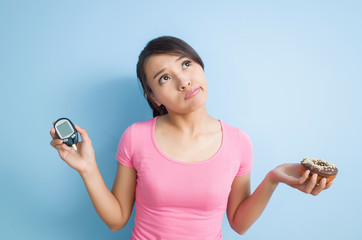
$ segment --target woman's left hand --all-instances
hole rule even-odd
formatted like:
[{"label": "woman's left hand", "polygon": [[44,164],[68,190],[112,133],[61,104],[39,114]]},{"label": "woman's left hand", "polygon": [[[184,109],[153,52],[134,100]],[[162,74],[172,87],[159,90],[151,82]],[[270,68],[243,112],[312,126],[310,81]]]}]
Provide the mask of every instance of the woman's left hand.
[{"label": "woman's left hand", "polygon": [[308,194],[317,195],[322,191],[329,188],[333,184],[333,180],[326,185],[326,178],[322,178],[318,185],[317,182],[317,174],[313,174],[309,181],[308,179],[307,181],[310,171],[308,170],[301,176],[299,172],[300,164],[296,163],[294,164],[284,164],[277,167],[270,172],[272,180],[276,183],[282,182],[290,186]]}]

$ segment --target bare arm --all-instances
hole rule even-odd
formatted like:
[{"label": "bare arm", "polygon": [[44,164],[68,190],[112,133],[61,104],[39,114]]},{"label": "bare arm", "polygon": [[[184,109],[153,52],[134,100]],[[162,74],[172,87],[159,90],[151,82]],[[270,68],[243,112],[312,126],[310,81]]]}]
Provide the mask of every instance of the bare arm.
[{"label": "bare arm", "polygon": [[124,166],[119,163],[116,176],[113,187],[112,192],[107,188],[97,166],[95,167],[87,173],[82,173],[81,175],[93,205],[98,215],[113,232],[122,229],[127,223],[131,215],[134,203],[135,181],[136,177],[135,170]]},{"label": "bare arm", "polygon": [[54,128],[51,129],[50,133],[53,139],[51,145],[58,150],[59,156],[71,167],[79,172],[84,182],[95,210],[100,217],[112,231],[117,231],[126,225],[133,209],[136,180],[136,173],[135,169],[126,167],[118,163],[117,172],[112,192],[106,186],[98,168],[95,158],[94,152],[91,141],[87,134],[86,130],[75,125],[76,129],[81,134],[82,142],[77,143],[78,151],[76,151],[71,147],[66,146],[61,140],[57,138]]},{"label": "bare arm", "polygon": [[307,181],[309,175],[309,171],[306,171],[301,177],[298,171],[300,164],[283,164],[269,172],[264,179],[252,194],[250,196],[250,175],[235,178],[232,187],[229,197],[227,212],[228,219],[231,227],[239,234],[244,234],[261,215],[268,203],[273,193],[280,182],[284,183],[301,191],[316,196],[322,191],[329,188],[334,183],[332,182],[326,184],[326,179],[322,179],[320,184],[316,186],[317,175],[315,174],[311,179]]},{"label": "bare arm", "polygon": [[117,231],[122,228],[126,225],[132,213],[133,208],[135,200],[135,196],[136,182],[137,174],[134,168],[127,167],[123,165],[118,162],[117,171],[112,190],[112,192],[117,199],[121,207],[121,211],[122,215],[123,223],[111,231]]},{"label": "bare arm", "polygon": [[[229,210],[228,215],[229,222],[231,226],[236,232],[240,234],[244,234],[250,227],[259,217],[264,210],[272,195],[278,184],[271,181],[268,174],[262,182],[253,193],[249,196],[245,193],[240,196],[236,191],[230,193],[229,200],[230,204],[227,206]],[[239,179],[235,179],[233,185],[234,188],[238,188],[240,193],[241,189],[250,188],[250,175],[247,176],[239,177]],[[231,204],[235,207],[229,207]],[[235,205],[239,203],[239,207]],[[233,208],[234,211],[230,210]]]}]

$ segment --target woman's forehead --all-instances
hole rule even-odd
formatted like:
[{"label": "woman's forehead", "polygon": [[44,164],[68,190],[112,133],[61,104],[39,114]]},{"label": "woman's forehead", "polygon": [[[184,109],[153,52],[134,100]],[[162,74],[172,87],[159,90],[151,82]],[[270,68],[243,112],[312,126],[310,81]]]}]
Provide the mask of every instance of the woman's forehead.
[{"label": "woman's forehead", "polygon": [[[153,54],[148,57],[145,62],[145,66],[148,65],[161,64],[170,61],[174,62],[179,59],[182,58],[187,57],[183,54],[179,54],[175,53],[173,54],[169,53],[171,54]],[[152,64],[149,64],[150,63]]]},{"label": "woman's forehead", "polygon": [[170,64],[174,64],[178,62],[180,60],[186,57],[186,56],[179,54],[178,55],[174,54],[153,54],[146,59],[144,66],[144,68],[147,79],[157,72],[165,68]]}]

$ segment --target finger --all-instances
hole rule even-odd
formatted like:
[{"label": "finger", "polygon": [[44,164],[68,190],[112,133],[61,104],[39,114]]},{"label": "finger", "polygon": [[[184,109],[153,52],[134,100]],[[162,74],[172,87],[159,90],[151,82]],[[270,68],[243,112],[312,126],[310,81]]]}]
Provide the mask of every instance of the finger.
[{"label": "finger", "polygon": [[86,143],[88,142],[92,142],[91,141],[88,135],[86,130],[82,128],[77,125],[74,125],[77,131],[80,133],[82,140],[83,141]]},{"label": "finger", "polygon": [[51,144],[55,145],[53,147],[57,149],[59,152],[64,151],[68,151],[72,149],[75,150],[71,147],[70,147],[63,143],[60,142],[63,140],[58,139],[53,141],[56,141]]},{"label": "finger", "polygon": [[50,134],[53,140],[54,139],[59,139],[55,132],[55,130],[56,129],[52,128],[51,127]]},{"label": "finger", "polygon": [[63,148],[63,144],[60,144],[53,147],[56,149],[57,149],[59,154],[61,154],[61,152],[62,152],[66,149]]},{"label": "finger", "polygon": [[58,144],[60,145],[56,145],[55,147],[59,152],[60,154],[66,152],[71,152],[69,153],[74,152],[75,152],[74,148],[69,146],[65,144]]},{"label": "finger", "polygon": [[299,179],[299,184],[304,184],[307,179],[308,179],[310,174],[310,170],[306,170],[303,174]]},{"label": "finger", "polygon": [[65,144],[61,144],[63,145],[58,145],[57,148],[59,150],[59,154],[62,159],[67,162],[68,161],[68,157],[70,154],[74,154],[74,150],[75,151],[72,147],[70,147]]},{"label": "finger", "polygon": [[308,169],[302,176],[298,178],[290,175],[284,174],[281,175],[281,182],[283,182],[289,185],[294,186],[303,184],[308,178],[310,172]]},{"label": "finger", "polygon": [[310,194],[316,185],[317,180],[317,176],[318,176],[315,172],[312,176],[311,180],[310,180],[305,189],[305,192],[309,194]]},{"label": "finger", "polygon": [[301,185],[305,183],[309,176],[310,172],[310,170],[306,170],[300,178],[296,179],[294,184],[292,185]]},{"label": "finger", "polygon": [[326,185],[325,189],[327,189],[332,186],[334,182],[332,181],[331,181]]},{"label": "finger", "polygon": [[63,144],[63,140],[59,139],[53,139],[50,143],[51,146],[56,147],[58,145],[59,145]]},{"label": "finger", "polygon": [[71,152],[75,151],[74,148],[69,146],[65,144],[61,144],[63,145],[60,145],[62,150],[68,151]]},{"label": "finger", "polygon": [[312,190],[311,194],[315,196],[317,196],[320,192],[324,190],[326,186],[326,178],[322,178],[318,185]]}]

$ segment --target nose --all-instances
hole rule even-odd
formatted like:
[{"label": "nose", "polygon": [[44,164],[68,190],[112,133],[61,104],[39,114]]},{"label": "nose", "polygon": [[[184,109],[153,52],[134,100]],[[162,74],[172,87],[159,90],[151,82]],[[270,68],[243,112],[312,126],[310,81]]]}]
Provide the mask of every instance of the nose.
[{"label": "nose", "polygon": [[183,78],[179,79],[179,88],[182,92],[184,90],[189,86],[191,86],[191,81],[188,79],[181,79]]}]

